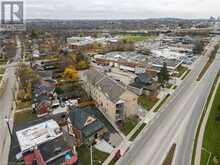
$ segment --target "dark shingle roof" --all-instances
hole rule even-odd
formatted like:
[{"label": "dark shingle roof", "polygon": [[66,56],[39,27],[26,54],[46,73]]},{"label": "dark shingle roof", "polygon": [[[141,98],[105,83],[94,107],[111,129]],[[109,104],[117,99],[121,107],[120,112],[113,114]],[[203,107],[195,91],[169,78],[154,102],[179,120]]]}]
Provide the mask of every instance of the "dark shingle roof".
[{"label": "dark shingle roof", "polygon": [[60,164],[64,162],[65,158],[64,159],[64,154],[62,154],[65,150],[69,147],[65,141],[64,142],[64,138],[65,137],[61,136],[55,139],[42,144],[38,146],[38,148],[40,151],[42,155],[44,160],[47,161],[52,158],[54,158],[59,154],[61,154],[63,155],[59,157],[52,162],[55,164],[59,164],[60,162]]},{"label": "dark shingle roof", "polygon": [[135,82],[129,85],[132,87],[136,87],[134,88],[142,89],[150,91],[154,91],[158,89],[159,85],[157,83],[153,83],[149,85],[148,83],[148,85],[143,83],[141,83]]},{"label": "dark shingle roof", "polygon": [[[69,116],[71,122],[73,126],[73,127],[77,128],[81,130],[84,137],[88,137],[94,134],[99,130],[105,127],[103,123],[93,115],[84,111],[84,108],[75,108],[71,110]],[[90,116],[91,117],[95,119],[95,121],[85,126],[85,124],[87,120]]]},{"label": "dark shingle roof", "polygon": [[143,74],[139,74],[135,79],[136,82],[146,84],[152,84],[152,78],[145,73],[141,73]]}]

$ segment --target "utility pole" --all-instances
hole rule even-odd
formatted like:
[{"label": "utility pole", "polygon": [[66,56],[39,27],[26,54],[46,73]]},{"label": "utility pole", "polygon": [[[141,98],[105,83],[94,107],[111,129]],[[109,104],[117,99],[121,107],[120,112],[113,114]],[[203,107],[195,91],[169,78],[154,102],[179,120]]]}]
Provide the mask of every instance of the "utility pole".
[{"label": "utility pole", "polygon": [[90,147],[90,155],[91,161],[91,165],[93,165],[93,155],[92,151],[93,153],[92,148],[92,144]]},{"label": "utility pole", "polygon": [[12,141],[13,137],[12,132],[10,128],[9,121],[8,117],[6,116],[5,115],[5,119],[8,129],[11,139]]}]

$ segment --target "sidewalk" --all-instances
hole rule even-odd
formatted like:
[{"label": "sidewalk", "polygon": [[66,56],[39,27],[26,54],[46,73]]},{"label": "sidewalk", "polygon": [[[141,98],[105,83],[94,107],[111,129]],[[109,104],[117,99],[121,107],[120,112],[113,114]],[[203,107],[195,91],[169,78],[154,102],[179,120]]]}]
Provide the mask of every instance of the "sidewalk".
[{"label": "sidewalk", "polygon": [[135,128],[132,129],[127,136],[122,136],[124,137],[123,140],[119,146],[115,148],[111,154],[109,156],[104,162],[102,165],[107,165],[111,162],[115,155],[118,150],[120,150],[122,155],[128,150],[132,143],[132,142],[128,140],[132,137],[141,126],[143,123],[150,124],[150,123],[154,118],[156,115],[157,114],[153,111],[157,108],[167,95],[168,94],[172,94],[173,90],[166,90],[168,91],[164,91],[163,95],[160,99],[151,109],[141,120],[135,127]]},{"label": "sidewalk", "polygon": [[[16,107],[14,100],[14,93],[15,95],[17,94],[13,92],[17,92],[15,88],[14,88],[16,84],[15,67],[9,67],[11,68],[7,68],[7,73],[9,77],[8,77],[10,81],[8,81],[7,85],[6,90],[2,96],[0,100],[1,107],[3,111],[1,111],[0,116],[0,122],[2,125],[1,131],[0,142],[0,162],[4,165],[8,164],[8,157],[10,149],[11,139],[5,120],[5,116],[7,116],[9,120],[9,125],[11,130],[13,130],[13,124],[14,114]],[[21,52],[21,50],[19,49],[17,49],[16,54],[16,56],[20,56]],[[18,38],[17,39],[18,46],[20,43],[20,42]],[[11,106],[13,106],[13,111],[11,111]]]},{"label": "sidewalk", "polygon": [[109,165],[112,160],[117,152],[119,150],[120,150],[122,155],[125,153],[130,146],[131,145],[131,141],[130,143],[127,139],[124,139],[120,145],[116,148],[115,148],[111,154],[109,156],[104,162],[102,165]]},{"label": "sidewalk", "polygon": [[131,146],[132,142],[128,140],[136,133],[136,131],[139,129],[143,123],[147,123],[147,125],[149,124],[151,120],[155,117],[155,113],[153,112],[148,112],[145,117],[143,117],[141,121],[135,126],[123,140],[119,146],[115,148],[111,154],[109,156],[104,162],[103,165],[107,165],[111,162],[115,155],[118,150],[120,150],[122,155],[125,154],[125,153],[129,148]]},{"label": "sidewalk", "polygon": [[198,165],[200,165],[201,158],[201,154],[203,142],[204,135],[206,126],[209,116],[210,112],[212,108],[213,101],[214,101],[217,90],[220,82],[220,77],[217,82],[213,93],[209,103],[208,106],[206,113],[202,122],[197,141],[196,149],[195,158],[195,163],[193,164]]}]

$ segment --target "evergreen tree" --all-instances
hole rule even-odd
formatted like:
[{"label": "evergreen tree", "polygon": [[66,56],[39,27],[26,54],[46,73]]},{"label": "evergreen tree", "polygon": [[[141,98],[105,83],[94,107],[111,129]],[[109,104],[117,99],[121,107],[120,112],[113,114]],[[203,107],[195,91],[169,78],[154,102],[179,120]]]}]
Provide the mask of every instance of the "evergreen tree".
[{"label": "evergreen tree", "polygon": [[167,67],[167,65],[164,61],[163,66],[158,74],[158,80],[159,82],[162,86],[163,87],[167,84],[170,78],[169,73]]}]

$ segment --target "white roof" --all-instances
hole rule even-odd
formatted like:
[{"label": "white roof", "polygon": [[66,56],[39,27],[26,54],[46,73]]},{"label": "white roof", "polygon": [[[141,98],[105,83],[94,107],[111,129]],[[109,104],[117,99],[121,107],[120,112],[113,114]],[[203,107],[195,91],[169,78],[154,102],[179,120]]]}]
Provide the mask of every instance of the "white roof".
[{"label": "white roof", "polygon": [[21,150],[23,152],[30,150],[34,149],[32,148],[38,145],[54,139],[62,135],[63,134],[60,130],[60,128],[57,122],[53,120],[49,120],[47,121],[33,126],[16,132],[16,133]]},{"label": "white roof", "polygon": [[180,59],[178,58],[182,57],[186,55],[185,53],[180,53],[176,51],[174,51],[168,48],[166,48],[161,50],[157,49],[158,50],[152,50],[152,54],[153,52],[154,56],[159,57],[163,57],[169,59]]},{"label": "white roof", "polygon": [[103,37],[97,38],[93,38],[90,36],[86,37],[73,37],[67,38],[67,40],[68,44],[73,45],[81,46],[84,45],[93,44],[95,42],[99,43],[104,44],[108,42],[116,42],[118,41],[118,37],[111,38],[113,37],[107,38]]}]

